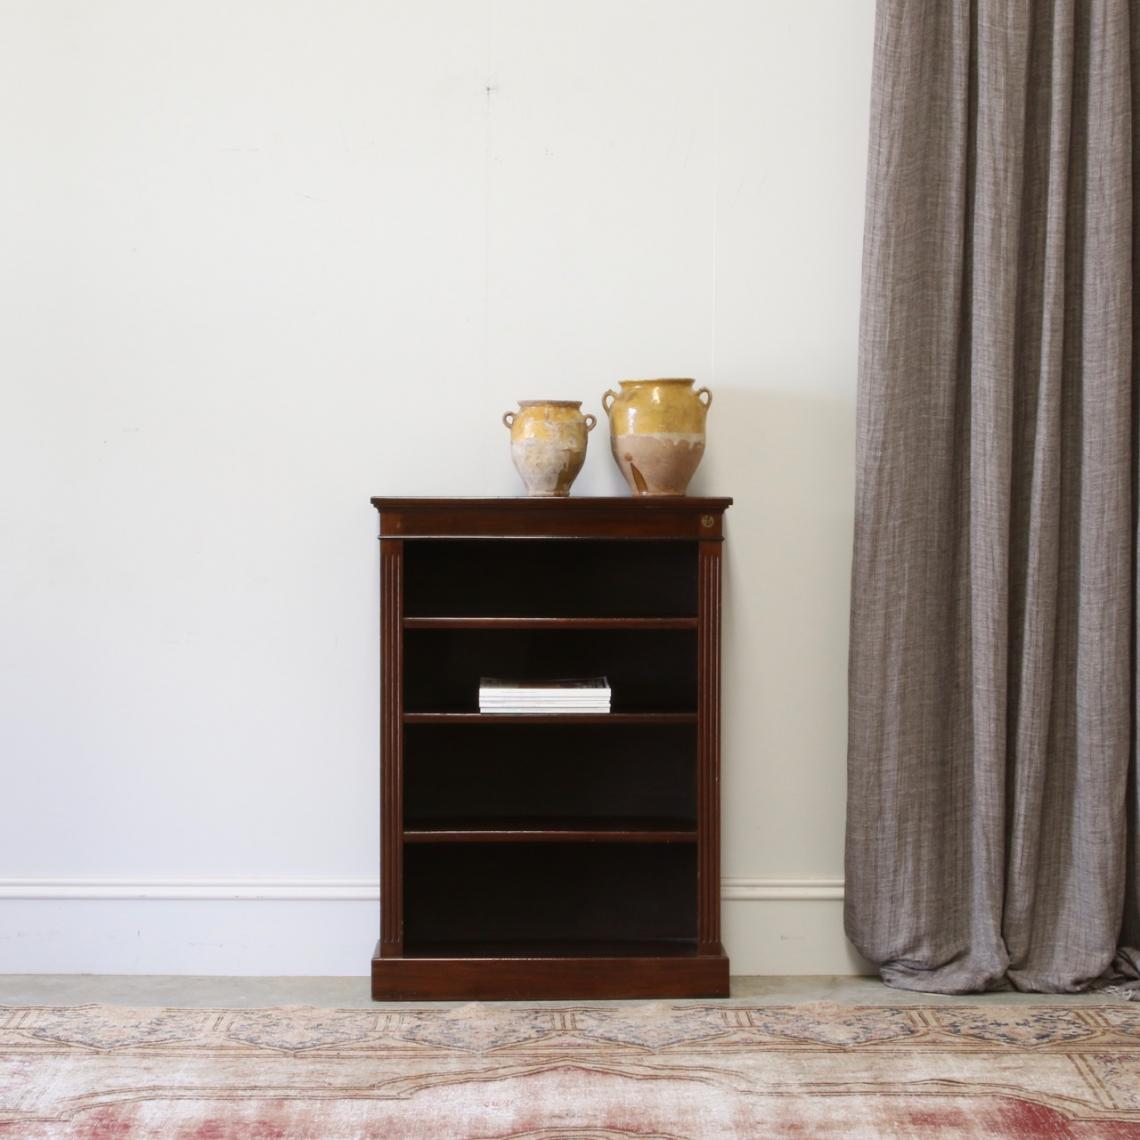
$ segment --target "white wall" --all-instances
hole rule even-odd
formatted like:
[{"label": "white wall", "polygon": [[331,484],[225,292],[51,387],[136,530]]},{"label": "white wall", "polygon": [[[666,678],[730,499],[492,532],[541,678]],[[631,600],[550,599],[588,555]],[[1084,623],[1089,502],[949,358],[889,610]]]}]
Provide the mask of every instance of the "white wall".
[{"label": "white wall", "polygon": [[[841,926],[846,650],[856,339],[873,0],[6,0],[0,8],[0,749],[0,971],[365,973],[377,930],[377,543],[369,495],[517,494],[501,413],[523,397],[579,398],[600,414],[600,393],[622,376],[690,374],[714,389],[708,453],[691,491],[736,496],[728,521],[724,809],[726,929],[735,972],[840,972],[857,969]],[[576,493],[624,494],[599,428]]]}]

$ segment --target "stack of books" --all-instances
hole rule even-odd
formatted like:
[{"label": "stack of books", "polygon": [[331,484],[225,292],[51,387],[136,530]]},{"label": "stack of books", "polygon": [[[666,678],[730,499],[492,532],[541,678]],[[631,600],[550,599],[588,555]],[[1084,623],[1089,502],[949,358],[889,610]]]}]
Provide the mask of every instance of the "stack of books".
[{"label": "stack of books", "polygon": [[507,680],[481,677],[479,687],[479,708],[481,713],[522,714],[586,714],[609,713],[611,708],[611,691],[606,677],[546,680]]}]

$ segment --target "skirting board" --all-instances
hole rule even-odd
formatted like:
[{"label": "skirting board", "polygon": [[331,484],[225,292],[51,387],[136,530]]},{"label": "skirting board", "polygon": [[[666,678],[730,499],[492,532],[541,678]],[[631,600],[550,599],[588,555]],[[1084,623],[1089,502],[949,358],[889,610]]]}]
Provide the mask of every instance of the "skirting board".
[{"label": "skirting board", "polygon": [[[378,922],[379,881],[364,879],[280,879],[0,878],[0,973],[85,973],[338,976],[367,974]],[[734,975],[866,974],[871,970],[850,947],[843,934],[842,880],[830,878],[727,878],[722,881],[724,940]]]}]

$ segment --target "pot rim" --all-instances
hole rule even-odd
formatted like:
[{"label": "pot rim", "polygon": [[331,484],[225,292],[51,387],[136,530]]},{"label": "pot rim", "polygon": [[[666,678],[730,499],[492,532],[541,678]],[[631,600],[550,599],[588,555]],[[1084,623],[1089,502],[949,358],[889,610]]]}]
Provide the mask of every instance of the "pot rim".
[{"label": "pot rim", "polygon": [[520,400],[516,402],[521,409],[537,406],[547,406],[580,408],[582,401],[539,399],[532,400]]},{"label": "pot rim", "polygon": [[619,382],[622,386],[642,384],[692,384],[696,381],[692,378],[652,378],[650,379],[635,379],[623,380]]}]

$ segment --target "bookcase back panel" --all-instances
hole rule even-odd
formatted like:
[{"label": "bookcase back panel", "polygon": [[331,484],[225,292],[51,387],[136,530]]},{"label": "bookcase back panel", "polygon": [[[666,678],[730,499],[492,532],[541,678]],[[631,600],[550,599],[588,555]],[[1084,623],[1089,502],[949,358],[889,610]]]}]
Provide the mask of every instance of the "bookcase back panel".
[{"label": "bookcase back panel", "polygon": [[696,542],[619,540],[432,540],[407,542],[405,553],[405,611],[408,616],[538,616],[655,617],[694,616],[697,611],[697,546]]},{"label": "bookcase back panel", "polygon": [[696,631],[692,630],[463,630],[407,630],[404,640],[404,707],[408,712],[477,711],[479,677],[527,680],[606,676],[611,686],[613,711],[691,711],[696,709],[697,687]]},{"label": "bookcase back panel", "polygon": [[419,945],[452,942],[555,942],[696,940],[695,853],[691,845],[625,845],[489,844],[463,845],[419,845],[405,849],[405,945],[410,953]]},{"label": "bookcase back panel", "polygon": [[668,819],[690,824],[696,820],[695,725],[559,725],[445,726],[413,725],[405,729],[404,814],[407,825],[472,818],[503,819],[526,817],[537,819],[593,818]]}]

